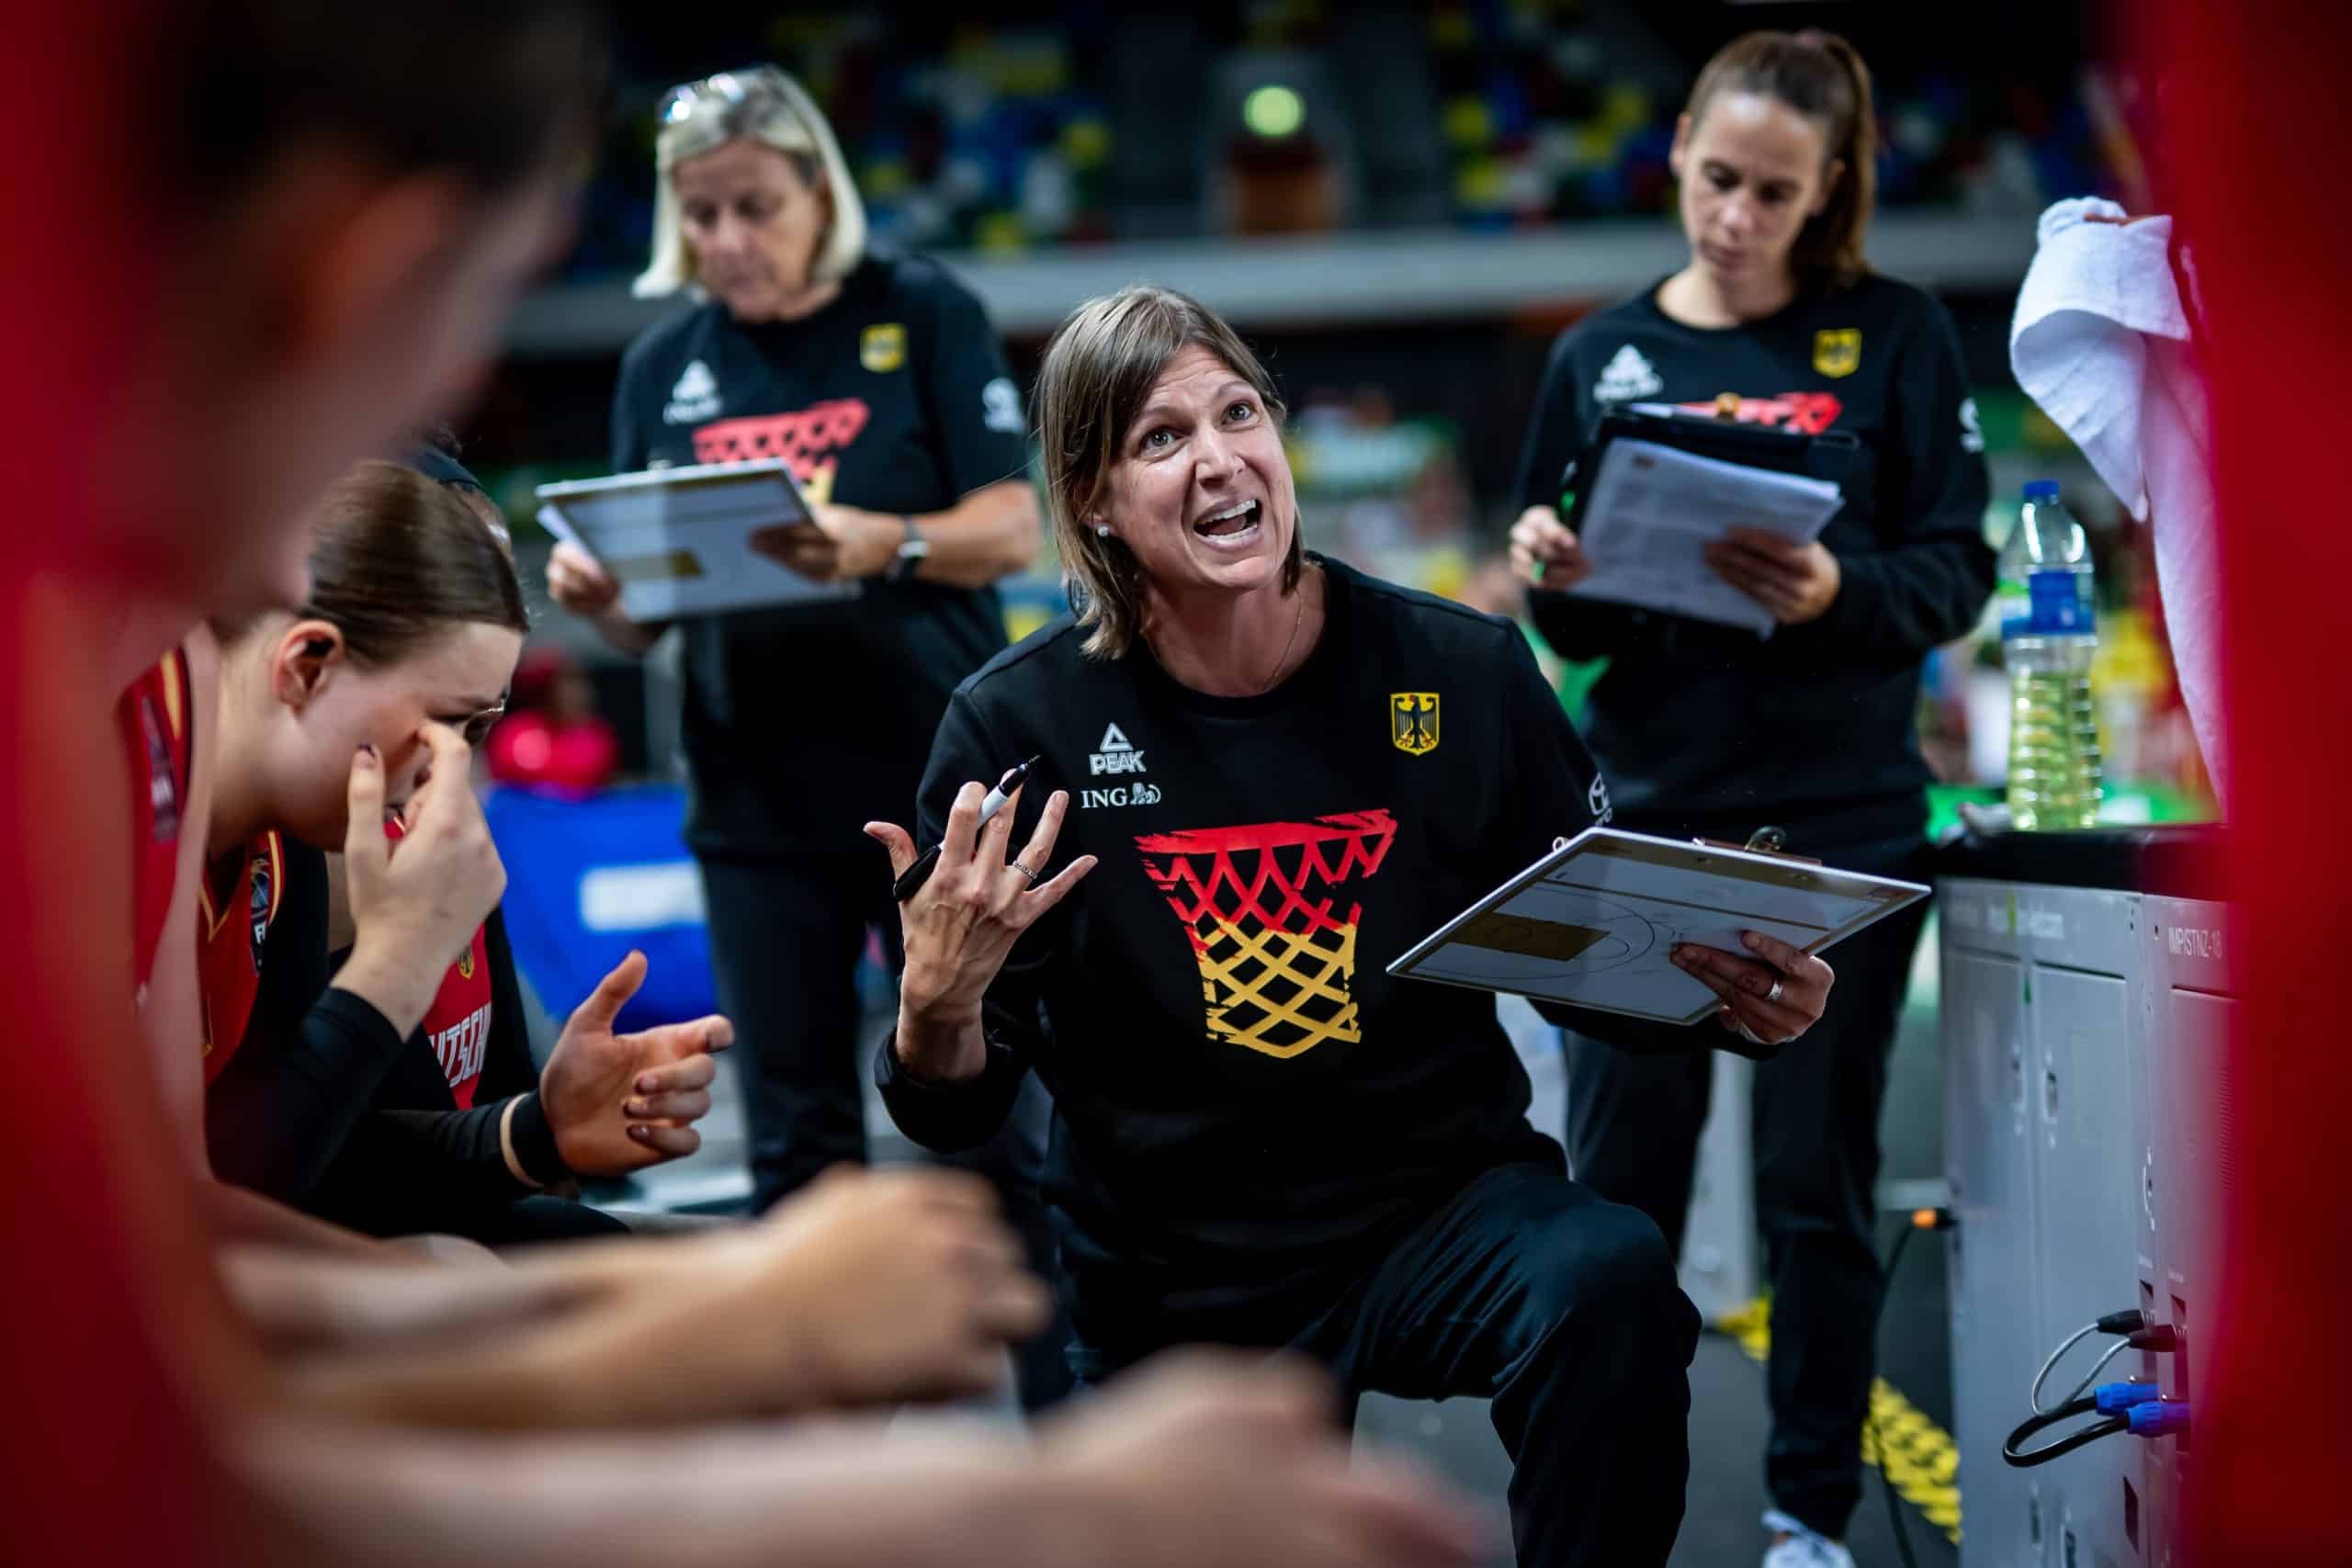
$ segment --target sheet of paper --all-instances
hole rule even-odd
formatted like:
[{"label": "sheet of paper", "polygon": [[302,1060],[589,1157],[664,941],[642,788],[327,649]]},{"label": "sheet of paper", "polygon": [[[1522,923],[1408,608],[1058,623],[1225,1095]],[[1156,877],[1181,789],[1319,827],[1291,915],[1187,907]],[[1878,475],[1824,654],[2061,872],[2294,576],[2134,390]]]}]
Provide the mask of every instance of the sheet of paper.
[{"label": "sheet of paper", "polygon": [[793,525],[814,526],[788,473],[776,465],[749,465],[735,468],[701,468],[541,487],[541,522],[555,535],[593,555],[621,584],[620,608],[633,619],[647,621],[857,596],[856,583],[813,583],[752,547],[752,537],[764,530]]},{"label": "sheet of paper", "polygon": [[1581,543],[1595,565],[1595,572],[1569,592],[1750,629],[1764,637],[1776,626],[1768,609],[1719,577],[1704,561],[1703,549],[1735,525],[1768,530],[1799,542],[1812,542],[1841,504],[1841,490],[1832,481],[1755,468],[1691,454],[1659,443],[1620,438],[1607,443],[1582,518]]},{"label": "sheet of paper", "polygon": [[1741,852],[1704,850],[1686,842],[1592,829],[1434,933],[1391,965],[1391,973],[1671,1021],[1700,1022],[1718,1005],[1712,992],[1671,964],[1670,952],[1683,942],[1741,953],[1740,932],[1757,930],[1814,953],[1927,895],[1922,886]]}]

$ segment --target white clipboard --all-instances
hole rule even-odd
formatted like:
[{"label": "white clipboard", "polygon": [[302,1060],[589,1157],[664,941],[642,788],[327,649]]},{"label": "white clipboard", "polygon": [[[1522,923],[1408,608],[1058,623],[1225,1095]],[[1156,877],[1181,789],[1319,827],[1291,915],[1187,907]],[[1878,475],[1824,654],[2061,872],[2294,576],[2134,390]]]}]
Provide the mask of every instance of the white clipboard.
[{"label": "white clipboard", "polygon": [[1928,896],[1923,885],[1838,870],[1785,855],[1591,828],[1569,840],[1427,937],[1387,966],[1392,975],[1683,1024],[1699,1023],[1721,1007],[1715,993],[1671,964],[1670,953],[1678,943],[1692,943],[1747,956],[1740,933],[1757,930],[1814,954]]},{"label": "white clipboard", "polygon": [[648,622],[741,610],[857,598],[862,589],[855,581],[813,582],[751,547],[752,537],[765,530],[797,525],[814,526],[811,513],[785,459],[671,468],[538,486],[539,521],[550,533],[592,555],[621,585],[620,609],[632,619]]}]

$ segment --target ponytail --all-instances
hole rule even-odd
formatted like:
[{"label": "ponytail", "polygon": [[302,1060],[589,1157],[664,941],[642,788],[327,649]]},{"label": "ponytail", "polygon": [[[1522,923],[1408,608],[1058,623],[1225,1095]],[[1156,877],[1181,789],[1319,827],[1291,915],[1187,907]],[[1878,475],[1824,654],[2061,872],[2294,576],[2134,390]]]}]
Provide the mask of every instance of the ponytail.
[{"label": "ponytail", "polygon": [[1840,288],[1850,284],[1870,271],[1863,254],[1875,200],[1878,130],[1869,70],[1853,45],[1838,35],[1809,28],[1802,32],[1754,31],[1730,42],[1713,57],[1698,77],[1684,111],[1695,127],[1714,96],[1724,92],[1751,94],[1777,100],[1824,128],[1827,162],[1843,164],[1842,174],[1820,214],[1808,219],[1791,250],[1791,266],[1802,288]]},{"label": "ponytail", "polygon": [[356,663],[379,667],[404,659],[454,624],[482,623],[527,633],[527,615],[514,564],[486,525],[453,487],[401,465],[371,460],[356,466],[331,487],[320,506],[309,562],[312,591],[298,615],[327,621],[338,627]]}]

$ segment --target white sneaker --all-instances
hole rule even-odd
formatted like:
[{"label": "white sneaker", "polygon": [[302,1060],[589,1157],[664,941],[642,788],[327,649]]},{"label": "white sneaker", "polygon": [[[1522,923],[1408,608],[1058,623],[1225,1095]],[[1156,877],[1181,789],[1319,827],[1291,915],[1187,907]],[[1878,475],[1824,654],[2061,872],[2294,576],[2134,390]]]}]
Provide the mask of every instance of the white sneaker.
[{"label": "white sneaker", "polygon": [[1784,1536],[1769,1548],[1762,1561],[1762,1568],[1856,1568],[1851,1553],[1841,1544],[1816,1534],[1792,1517],[1776,1510],[1769,1510],[1761,1519],[1766,1528]]}]

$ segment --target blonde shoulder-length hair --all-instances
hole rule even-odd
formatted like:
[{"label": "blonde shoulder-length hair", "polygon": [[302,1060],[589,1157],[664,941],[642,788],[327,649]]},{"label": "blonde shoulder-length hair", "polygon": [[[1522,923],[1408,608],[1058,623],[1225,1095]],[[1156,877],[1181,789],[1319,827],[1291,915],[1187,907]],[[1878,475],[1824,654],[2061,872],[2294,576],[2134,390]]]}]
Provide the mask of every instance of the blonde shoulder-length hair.
[{"label": "blonde shoulder-length hair", "polygon": [[813,281],[831,282],[845,277],[863,260],[868,241],[864,207],[828,119],[798,82],[771,66],[727,74],[738,90],[730,95],[708,88],[683,98],[683,109],[662,125],[656,141],[657,183],[650,262],[633,284],[632,294],[641,298],[664,296],[683,290],[702,299],[692,250],[686,242],[672,174],[676,164],[739,139],[759,141],[790,156],[804,183],[830,194],[832,216],[819,246],[812,271]]},{"label": "blonde shoulder-length hair", "polygon": [[[1140,561],[1115,536],[1099,534],[1085,522],[1100,506],[1127,432],[1167,366],[1189,346],[1205,349],[1251,387],[1278,427],[1285,411],[1270,376],[1246,344],[1219,316],[1185,294],[1139,284],[1079,305],[1056,332],[1040,367],[1035,400],[1047,504],[1079,626],[1090,629],[1082,649],[1096,658],[1121,658],[1132,648],[1142,630],[1147,588]],[[1282,575],[1284,594],[1296,591],[1305,560],[1299,530],[1295,525]]]}]

